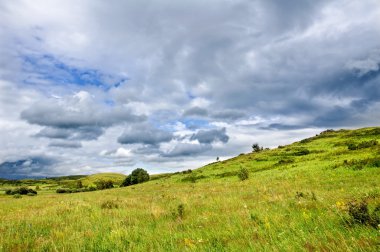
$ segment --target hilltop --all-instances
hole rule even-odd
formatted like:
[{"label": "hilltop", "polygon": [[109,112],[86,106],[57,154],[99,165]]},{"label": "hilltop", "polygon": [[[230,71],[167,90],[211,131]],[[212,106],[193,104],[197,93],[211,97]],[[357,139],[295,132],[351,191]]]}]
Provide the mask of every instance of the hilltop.
[{"label": "hilltop", "polygon": [[[155,175],[149,182],[131,186],[100,191],[61,195],[56,194],[47,187],[37,196],[18,199],[7,196],[0,196],[0,250],[61,250],[78,251],[82,250],[101,251],[113,250],[120,251],[180,251],[184,250],[207,251],[264,251],[378,251],[380,247],[378,238],[379,228],[376,221],[380,219],[380,127],[373,127],[355,130],[327,130],[315,136],[284,146],[269,150],[261,150],[240,155],[234,158],[206,165],[197,169],[174,173]],[[77,178],[84,182],[96,179],[99,175]],[[99,176],[123,179],[122,176],[110,174]]]}]

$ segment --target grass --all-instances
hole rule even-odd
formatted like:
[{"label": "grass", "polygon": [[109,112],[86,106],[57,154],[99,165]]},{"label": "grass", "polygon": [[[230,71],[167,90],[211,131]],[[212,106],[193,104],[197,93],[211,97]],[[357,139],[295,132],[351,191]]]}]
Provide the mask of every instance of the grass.
[{"label": "grass", "polygon": [[[174,174],[162,176],[143,184],[109,190],[63,195],[54,194],[51,190],[45,189],[35,197],[12,198],[4,195],[0,196],[0,251],[188,251],[380,251],[380,228],[351,222],[346,207],[354,200],[365,200],[372,211],[380,202],[380,168],[367,163],[360,169],[354,169],[349,160],[380,160],[380,145],[374,145],[367,148],[352,150],[347,149],[348,142],[360,143],[364,141],[380,140],[380,128],[367,128],[353,131],[346,130],[329,132],[280,148],[241,155],[232,159],[211,164],[195,170],[190,174]],[[242,168],[249,170],[249,178],[241,182],[237,175]],[[187,179],[191,175],[194,179]]]}]

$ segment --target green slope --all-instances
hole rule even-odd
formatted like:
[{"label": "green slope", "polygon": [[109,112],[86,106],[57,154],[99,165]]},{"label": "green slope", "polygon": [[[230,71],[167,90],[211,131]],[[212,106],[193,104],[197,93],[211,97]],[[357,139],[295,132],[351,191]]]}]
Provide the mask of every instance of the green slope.
[{"label": "green slope", "polygon": [[95,174],[87,176],[86,177],[81,179],[82,182],[84,186],[94,185],[95,183],[96,182],[100,180],[110,180],[116,185],[120,185],[124,180],[126,177],[126,175],[117,173],[97,173],[99,174]]},{"label": "green slope", "polygon": [[[380,128],[366,128],[357,130],[328,131],[309,139],[271,150],[241,155],[232,159],[207,165],[190,173],[164,174],[149,182],[133,186],[108,190],[64,195],[51,194],[20,198],[0,197],[0,251],[39,251],[43,250],[74,251],[350,251],[380,251],[379,227],[368,222],[354,222],[348,211],[354,205],[359,206],[361,217],[365,216],[365,207],[358,202],[366,202],[371,218],[375,220],[375,208],[380,205],[380,146],[374,141],[380,141]],[[249,170],[249,179],[242,181],[236,176],[243,169]]]}]

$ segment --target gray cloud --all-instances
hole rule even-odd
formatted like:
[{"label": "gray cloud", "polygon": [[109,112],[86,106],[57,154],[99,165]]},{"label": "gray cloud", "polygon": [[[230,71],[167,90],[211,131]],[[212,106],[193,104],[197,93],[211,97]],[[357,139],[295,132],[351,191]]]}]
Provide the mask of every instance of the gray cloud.
[{"label": "gray cloud", "polygon": [[100,127],[94,126],[81,126],[83,127],[69,128],[62,128],[46,127],[39,131],[35,136],[38,137],[42,137],[56,139],[79,140],[94,140],[104,133],[104,129]]},{"label": "gray cloud", "polygon": [[206,117],[208,115],[208,111],[206,109],[202,108],[195,106],[197,107],[193,107],[186,110],[183,114],[183,116],[197,116]]},{"label": "gray cloud", "polygon": [[143,121],[147,118],[144,116],[132,114],[128,109],[120,107],[102,107],[98,105],[88,92],[82,91],[73,96],[63,100],[59,99],[51,99],[37,103],[21,113],[21,118],[30,122],[28,123],[59,128],[77,128],[89,126],[92,127],[107,127],[119,123],[126,122],[130,123]]},{"label": "gray cloud", "polygon": [[16,178],[25,177],[42,176],[48,172],[52,165],[56,163],[56,160],[50,158],[39,156],[41,157],[31,157],[24,159],[13,161],[7,161],[0,164],[0,173],[2,178]]},{"label": "gray cloud", "polygon": [[197,144],[183,143],[179,143],[170,151],[166,153],[162,153],[163,158],[164,157],[174,157],[185,156],[198,155],[212,149],[212,146],[209,144]]},{"label": "gray cloud", "polygon": [[190,140],[198,140],[199,143],[206,144],[211,144],[211,143],[216,141],[220,141],[224,143],[227,143],[229,139],[229,137],[226,133],[226,128],[222,128],[222,129],[201,130],[191,136]]},{"label": "gray cloud", "polygon": [[79,142],[67,141],[54,141],[49,144],[50,147],[67,148],[81,148],[82,146],[83,145]]},{"label": "gray cloud", "polygon": [[129,129],[123,132],[124,133],[117,138],[118,142],[122,144],[139,144],[156,145],[160,143],[167,142],[171,141],[173,138],[173,134],[164,130],[156,129],[150,126],[144,125],[143,126],[139,125],[138,127],[132,128]]}]

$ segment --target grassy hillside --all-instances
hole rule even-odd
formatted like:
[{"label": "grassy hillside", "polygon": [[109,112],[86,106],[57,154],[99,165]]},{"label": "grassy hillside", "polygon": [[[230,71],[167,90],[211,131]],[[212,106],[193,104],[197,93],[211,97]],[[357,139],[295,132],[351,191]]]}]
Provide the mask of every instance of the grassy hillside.
[{"label": "grassy hillside", "polygon": [[[18,199],[7,196],[0,197],[0,251],[146,251],[380,251],[380,227],[375,224],[380,215],[380,191],[380,142],[380,127],[356,130],[326,131],[317,136],[274,149],[241,155],[232,159],[207,165],[189,173],[165,174],[143,184],[109,190],[63,195],[49,193]],[[238,176],[248,170],[249,178],[243,181]]]},{"label": "grassy hillside", "polygon": [[114,182],[114,184],[119,185],[123,182],[126,177],[126,175],[117,173],[99,173],[97,174],[93,174],[81,179],[82,182],[84,186],[93,185],[98,181],[101,180],[110,180]]}]

